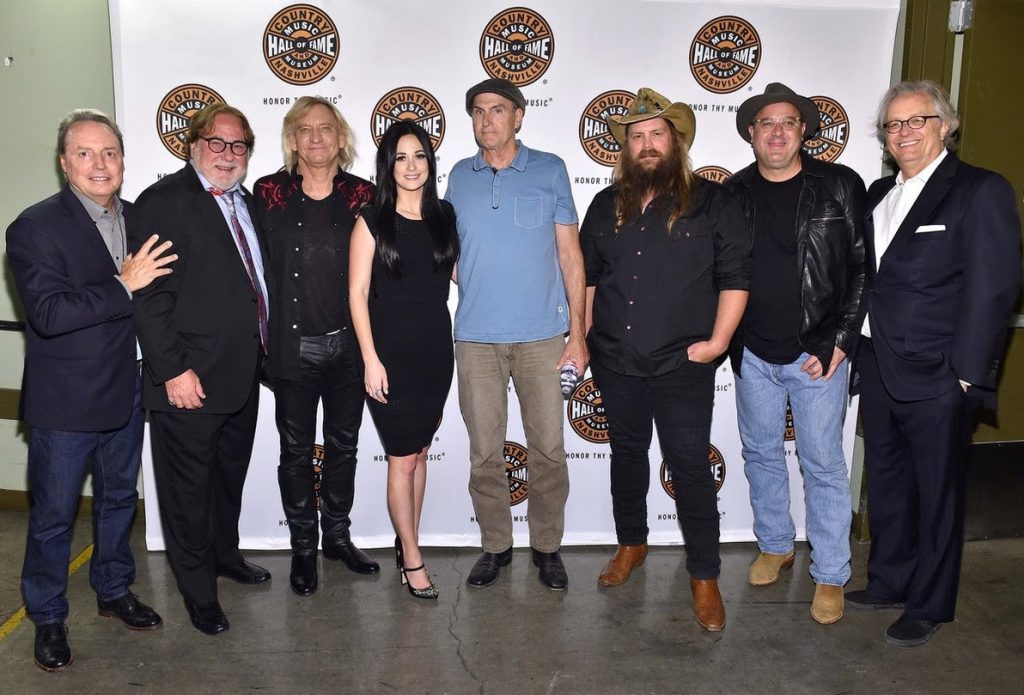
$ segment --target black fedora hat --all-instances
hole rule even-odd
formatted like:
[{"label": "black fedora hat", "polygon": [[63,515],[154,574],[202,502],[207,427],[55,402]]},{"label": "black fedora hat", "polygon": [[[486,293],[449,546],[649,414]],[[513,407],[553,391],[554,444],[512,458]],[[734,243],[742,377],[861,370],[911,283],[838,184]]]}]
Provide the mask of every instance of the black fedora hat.
[{"label": "black fedora hat", "polygon": [[751,139],[749,129],[757,113],[765,106],[782,102],[791,104],[797,108],[805,125],[803,140],[811,138],[818,130],[820,125],[820,113],[814,102],[806,97],[797,94],[791,89],[782,83],[774,82],[768,84],[763,94],[751,97],[744,102],[737,111],[736,122],[737,131],[743,139],[749,143]]}]

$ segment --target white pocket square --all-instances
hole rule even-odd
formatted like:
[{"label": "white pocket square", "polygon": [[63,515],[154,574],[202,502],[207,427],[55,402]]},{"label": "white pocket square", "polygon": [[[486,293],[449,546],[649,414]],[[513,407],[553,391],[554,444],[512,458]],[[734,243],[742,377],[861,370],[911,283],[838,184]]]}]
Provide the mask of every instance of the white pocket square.
[{"label": "white pocket square", "polygon": [[920,226],[915,230],[915,234],[927,233],[932,232],[943,231],[946,229],[946,225],[924,225]]}]

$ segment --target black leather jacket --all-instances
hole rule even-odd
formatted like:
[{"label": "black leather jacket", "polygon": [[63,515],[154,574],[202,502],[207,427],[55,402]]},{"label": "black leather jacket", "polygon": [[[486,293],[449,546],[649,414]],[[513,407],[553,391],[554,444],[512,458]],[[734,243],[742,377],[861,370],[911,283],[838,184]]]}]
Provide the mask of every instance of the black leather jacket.
[{"label": "black leather jacket", "polygon": [[[817,357],[826,372],[830,366],[834,347],[838,347],[850,356],[858,341],[862,317],[858,313],[864,282],[864,223],[866,192],[863,181],[856,172],[842,165],[822,162],[801,153],[803,184],[799,199],[797,217],[797,253],[801,283],[801,316],[798,340],[804,351]],[[754,163],[732,176],[725,185],[742,203],[753,236],[756,216],[754,198],[750,187],[758,164]],[[740,375],[743,350],[743,325],[734,334],[729,353],[734,374]]]},{"label": "black leather jacket", "polygon": [[[266,274],[271,280],[275,290],[271,297],[269,320],[270,343],[265,371],[271,384],[281,380],[298,380],[300,373],[301,312],[297,303],[299,281],[292,267],[299,249],[293,244],[292,235],[300,221],[298,203],[302,196],[300,175],[283,170],[257,180],[253,190],[256,204],[256,211],[267,240]],[[344,285],[346,299],[348,283],[348,241],[358,212],[373,196],[374,184],[340,169],[334,179],[334,198],[332,215],[336,226],[344,233],[343,261],[338,280]],[[341,328],[345,332],[354,355],[360,355],[350,324],[349,308],[346,300],[338,309]]]}]

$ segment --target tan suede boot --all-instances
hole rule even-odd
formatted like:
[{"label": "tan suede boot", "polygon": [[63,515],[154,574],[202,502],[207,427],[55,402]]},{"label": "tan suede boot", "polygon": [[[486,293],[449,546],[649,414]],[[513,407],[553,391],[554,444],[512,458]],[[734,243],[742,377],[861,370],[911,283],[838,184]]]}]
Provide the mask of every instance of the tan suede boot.
[{"label": "tan suede boot", "polygon": [[785,554],[760,553],[758,557],[749,568],[748,579],[751,586],[766,586],[775,583],[778,579],[781,570],[790,568],[794,565],[795,551],[792,550]]},{"label": "tan suede boot", "polygon": [[690,584],[694,600],[694,610],[698,623],[706,630],[714,632],[723,630],[726,622],[726,615],[724,605],[719,591],[717,579],[701,580],[690,577]]},{"label": "tan suede boot", "polygon": [[818,623],[826,625],[834,623],[841,619],[844,613],[844,597],[842,587],[833,585],[817,584],[812,604],[810,610],[811,617]]},{"label": "tan suede boot", "polygon": [[618,545],[615,555],[606,564],[599,575],[598,582],[600,586],[609,587],[619,586],[628,580],[633,569],[642,566],[647,556],[648,547],[646,543],[639,545]]}]

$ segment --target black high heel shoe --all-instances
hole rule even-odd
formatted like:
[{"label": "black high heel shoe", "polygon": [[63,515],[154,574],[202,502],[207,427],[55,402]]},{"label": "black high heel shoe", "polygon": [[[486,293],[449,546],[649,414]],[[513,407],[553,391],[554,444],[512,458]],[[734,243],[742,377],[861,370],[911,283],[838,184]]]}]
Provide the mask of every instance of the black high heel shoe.
[{"label": "black high heel shoe", "polygon": [[407,573],[425,570],[425,566],[422,562],[420,566],[413,568],[408,568],[402,567],[401,572],[401,580],[402,584],[406,585],[409,592],[412,596],[419,599],[436,600],[439,595],[439,591],[431,582],[427,588],[420,589],[414,588],[410,582],[408,584]]},{"label": "black high heel shoe", "polygon": [[403,568],[403,550],[401,541],[399,536],[396,535],[395,541],[395,545],[396,567],[401,571]]}]

